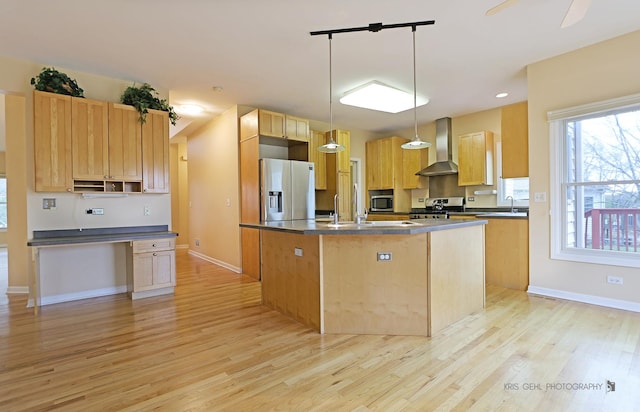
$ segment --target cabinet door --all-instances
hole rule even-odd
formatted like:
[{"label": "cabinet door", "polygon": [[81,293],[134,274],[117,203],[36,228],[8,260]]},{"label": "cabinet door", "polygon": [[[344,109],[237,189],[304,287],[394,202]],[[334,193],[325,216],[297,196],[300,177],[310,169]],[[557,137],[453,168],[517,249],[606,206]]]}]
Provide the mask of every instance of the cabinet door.
[{"label": "cabinet door", "polygon": [[378,165],[379,169],[380,189],[394,189],[394,155],[393,138],[378,139],[379,147],[378,155],[379,155]]},{"label": "cabinet door", "polygon": [[528,152],[528,102],[523,102],[515,104],[503,107],[501,111],[502,170],[502,177],[505,178],[529,177]]},{"label": "cabinet door", "polygon": [[109,175],[111,179],[131,181],[142,181],[142,139],[141,135],[142,129],[137,110],[132,106],[128,105],[109,103]]},{"label": "cabinet door", "polygon": [[345,150],[337,153],[337,170],[341,172],[350,172],[350,132],[343,130],[337,130],[335,134],[335,138],[337,143],[344,146]]},{"label": "cabinet door", "polygon": [[72,191],[73,184],[72,175],[71,134],[71,96],[34,91],[34,157],[35,191],[42,192],[59,192]]},{"label": "cabinet door", "polygon": [[150,110],[146,118],[146,122],[142,125],[143,183],[143,191],[146,193],[169,193],[169,127],[168,112],[154,110]]},{"label": "cabinet door", "polygon": [[459,164],[458,183],[461,186],[478,185],[489,185],[493,183],[492,173],[493,169],[492,154],[493,141],[491,132],[479,132],[465,135],[459,137],[458,150]]},{"label": "cabinet door", "polygon": [[151,252],[153,261],[153,286],[157,288],[175,286],[175,250],[170,250],[172,251]]},{"label": "cabinet door", "polygon": [[352,220],[352,197],[351,176],[350,172],[343,172],[339,171],[337,174],[337,189],[339,204],[338,206],[339,210],[339,215],[340,221],[347,221]]},{"label": "cabinet door", "polygon": [[260,188],[259,177],[259,136],[254,136],[253,138],[245,140],[240,143],[240,179],[241,201],[241,222],[248,223],[258,223],[260,220],[260,196],[259,192]]},{"label": "cabinet door", "polygon": [[326,153],[320,152],[317,148],[325,143],[324,133],[313,130],[310,133],[310,142],[308,147],[309,155],[309,161],[314,162],[315,168],[314,167],[315,175],[315,186],[316,190],[327,190]]},{"label": "cabinet door", "polygon": [[285,138],[285,114],[279,113],[263,110],[259,110],[259,129],[260,135],[281,138]]},{"label": "cabinet door", "polygon": [[427,187],[425,179],[418,176],[415,173],[419,171],[428,165],[429,149],[422,149],[418,150],[402,150],[403,168],[403,189],[414,189]]},{"label": "cabinet door", "polygon": [[366,154],[366,178],[367,186],[368,190],[376,190],[381,188],[380,183],[379,151],[380,146],[378,140],[366,142],[365,146]]},{"label": "cabinet door", "polygon": [[154,264],[153,259],[153,253],[143,253],[141,254],[134,254],[133,259],[133,290],[134,292],[151,289],[153,288],[153,268]]},{"label": "cabinet door", "polygon": [[108,178],[109,171],[108,166],[108,102],[73,97],[71,100],[72,104],[72,167],[74,179],[83,179],[102,180]]},{"label": "cabinet door", "polygon": [[260,280],[260,230],[251,228],[243,228],[241,230],[242,258],[242,270],[244,274],[256,280]]},{"label": "cabinet door", "polygon": [[309,142],[309,122],[307,119],[286,115],[285,118],[286,135],[287,139],[305,142]]}]

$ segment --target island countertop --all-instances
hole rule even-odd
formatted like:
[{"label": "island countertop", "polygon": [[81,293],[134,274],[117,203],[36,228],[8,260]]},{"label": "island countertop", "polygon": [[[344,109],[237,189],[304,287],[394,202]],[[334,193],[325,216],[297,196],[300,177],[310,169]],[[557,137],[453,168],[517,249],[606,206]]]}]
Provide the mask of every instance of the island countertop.
[{"label": "island countertop", "polygon": [[416,234],[488,224],[487,220],[480,219],[458,220],[434,219],[416,219],[407,221],[367,221],[360,225],[350,222],[340,222],[338,227],[331,226],[331,222],[310,220],[283,221],[255,223],[240,223],[240,227],[268,230],[283,231],[293,233],[309,235],[371,235]]}]

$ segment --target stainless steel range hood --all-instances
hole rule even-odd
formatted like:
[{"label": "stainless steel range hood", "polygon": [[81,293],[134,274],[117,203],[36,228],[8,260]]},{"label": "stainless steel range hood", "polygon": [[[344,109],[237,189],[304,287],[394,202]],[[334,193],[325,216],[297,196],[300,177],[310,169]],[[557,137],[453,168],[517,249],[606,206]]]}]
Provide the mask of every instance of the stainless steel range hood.
[{"label": "stainless steel range hood", "polygon": [[451,118],[445,117],[436,120],[436,162],[417,172],[416,175],[423,176],[437,176],[454,174],[458,174],[458,167],[452,160],[452,143],[451,122]]}]

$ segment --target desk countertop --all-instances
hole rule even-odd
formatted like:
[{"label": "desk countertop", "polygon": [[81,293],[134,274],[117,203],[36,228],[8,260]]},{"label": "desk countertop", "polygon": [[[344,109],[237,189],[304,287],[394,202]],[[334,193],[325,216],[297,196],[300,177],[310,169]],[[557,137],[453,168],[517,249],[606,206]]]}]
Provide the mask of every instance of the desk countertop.
[{"label": "desk countertop", "polygon": [[153,226],[141,226],[75,229],[33,231],[33,238],[26,242],[28,246],[36,247],[51,246],[61,246],[73,244],[110,242],[117,242],[172,237],[176,237],[178,233],[169,231],[167,225],[157,225]]}]

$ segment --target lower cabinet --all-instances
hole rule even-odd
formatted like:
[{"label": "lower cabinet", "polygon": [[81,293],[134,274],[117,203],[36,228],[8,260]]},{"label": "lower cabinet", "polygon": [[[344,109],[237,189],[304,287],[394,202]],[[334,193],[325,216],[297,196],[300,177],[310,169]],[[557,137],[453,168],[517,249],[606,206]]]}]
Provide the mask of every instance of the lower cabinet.
[{"label": "lower cabinet", "polygon": [[175,255],[175,238],[164,238],[160,239],[156,239],[133,241],[127,251],[127,274],[128,292],[133,300],[135,299],[173,293],[176,282]]},{"label": "lower cabinet", "polygon": [[[528,219],[487,218],[488,223],[485,227],[485,261],[486,283],[516,290],[527,290],[529,284]],[[486,217],[478,217],[484,219]]]}]

